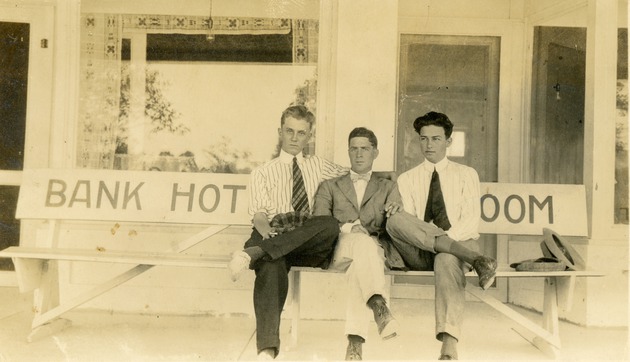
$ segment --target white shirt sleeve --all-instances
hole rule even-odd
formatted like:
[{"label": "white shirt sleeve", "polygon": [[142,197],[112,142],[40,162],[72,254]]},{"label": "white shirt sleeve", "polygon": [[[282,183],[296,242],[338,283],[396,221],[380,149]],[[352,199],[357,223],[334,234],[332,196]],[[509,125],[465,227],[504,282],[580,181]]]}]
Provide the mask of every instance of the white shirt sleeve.
[{"label": "white shirt sleeve", "polygon": [[480,184],[478,175],[476,171],[469,167],[464,167],[457,177],[458,182],[452,190],[457,193],[450,198],[456,201],[453,205],[447,205],[447,211],[452,227],[447,231],[447,235],[454,240],[459,240],[477,239],[479,236],[478,230],[481,213],[480,198]]},{"label": "white shirt sleeve", "polygon": [[415,204],[412,178],[412,174],[409,172],[400,175],[397,180],[398,189],[402,200],[404,211],[412,215],[417,216],[416,206]]}]

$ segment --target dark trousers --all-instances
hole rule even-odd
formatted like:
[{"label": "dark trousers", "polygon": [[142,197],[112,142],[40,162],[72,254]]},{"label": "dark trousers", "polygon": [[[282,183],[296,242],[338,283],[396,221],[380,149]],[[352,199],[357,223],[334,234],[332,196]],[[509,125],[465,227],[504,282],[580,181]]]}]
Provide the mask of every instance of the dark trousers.
[{"label": "dark trousers", "polygon": [[288,272],[292,266],[302,266],[328,268],[339,232],[339,224],[335,218],[328,216],[314,216],[304,222],[302,226],[278,236],[266,240],[254,229],[249,240],[245,243],[245,247],[260,246],[269,256],[261,259],[253,265],[256,276],[254,287],[253,299],[256,318],[257,336],[257,348],[258,352],[268,348],[274,348],[277,356],[280,345],[279,331],[281,314],[288,292]]}]

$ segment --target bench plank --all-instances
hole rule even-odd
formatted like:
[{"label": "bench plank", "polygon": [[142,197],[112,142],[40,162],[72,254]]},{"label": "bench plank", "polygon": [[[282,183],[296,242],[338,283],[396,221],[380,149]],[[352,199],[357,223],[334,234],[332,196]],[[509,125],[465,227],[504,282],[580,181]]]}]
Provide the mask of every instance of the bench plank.
[{"label": "bench plank", "polygon": [[10,247],[0,252],[0,257],[9,257],[23,261],[27,260],[57,260],[87,262],[102,262],[168,266],[196,267],[217,268],[225,267],[229,261],[228,256],[212,256],[196,255],[173,253],[165,253],[130,251],[100,251],[96,250],[35,248],[21,247]]},{"label": "bench plank", "polygon": [[[578,271],[572,271],[568,270],[562,271],[517,271],[507,266],[500,266],[497,270],[496,277],[552,277],[550,276],[565,277],[575,276],[578,277],[594,277],[605,276],[605,273],[590,270]],[[384,274],[395,276],[419,276],[430,277],[434,276],[434,271],[418,271],[386,270]],[[320,268],[310,267],[292,267],[290,271],[309,272],[342,273],[345,271],[333,270],[325,270]],[[472,271],[465,274],[467,276],[476,276],[475,272]]]}]

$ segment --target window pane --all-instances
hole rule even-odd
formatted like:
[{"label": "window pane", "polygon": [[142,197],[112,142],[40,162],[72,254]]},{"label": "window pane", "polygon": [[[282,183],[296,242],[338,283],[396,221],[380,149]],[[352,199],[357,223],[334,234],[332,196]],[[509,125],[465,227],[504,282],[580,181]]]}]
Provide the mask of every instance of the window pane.
[{"label": "window pane", "polygon": [[628,224],[628,161],[628,41],[628,34],[627,29],[619,29],[618,36],[617,98],[616,140],[615,181],[615,224]]},{"label": "window pane", "polygon": [[[278,130],[282,111],[290,105],[305,104],[316,114],[318,24],[316,20],[248,18],[213,18],[211,31],[198,24],[208,23],[208,18],[185,16],[176,19],[166,16],[99,14],[84,14],[82,20],[82,61],[78,167],[92,168],[200,172],[249,173],[252,168],[272,158],[278,151]],[[314,138],[305,153],[314,153]]]}]

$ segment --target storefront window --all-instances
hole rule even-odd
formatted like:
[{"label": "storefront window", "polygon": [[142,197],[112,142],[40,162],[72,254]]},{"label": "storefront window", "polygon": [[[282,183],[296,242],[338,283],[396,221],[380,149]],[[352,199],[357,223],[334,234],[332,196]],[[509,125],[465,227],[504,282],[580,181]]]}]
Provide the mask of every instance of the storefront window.
[{"label": "storefront window", "polygon": [[[316,114],[318,22],[309,19],[239,18],[188,16],[109,14],[82,14],[82,45],[77,167],[88,168],[190,172],[247,173],[256,166],[272,158],[278,151],[277,129],[280,125],[280,113],[290,105],[305,104]],[[305,153],[314,153],[314,138]]]},{"label": "storefront window", "polygon": [[629,191],[628,178],[628,34],[627,29],[620,29],[618,35],[618,53],[617,82],[617,100],[616,104],[617,108],[615,154],[615,224],[629,224],[628,206]]}]

